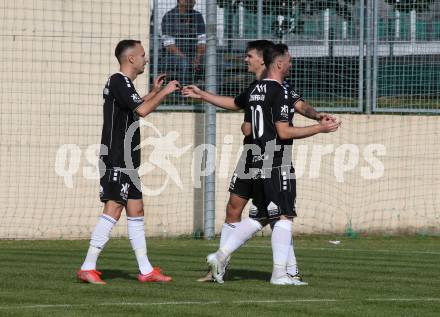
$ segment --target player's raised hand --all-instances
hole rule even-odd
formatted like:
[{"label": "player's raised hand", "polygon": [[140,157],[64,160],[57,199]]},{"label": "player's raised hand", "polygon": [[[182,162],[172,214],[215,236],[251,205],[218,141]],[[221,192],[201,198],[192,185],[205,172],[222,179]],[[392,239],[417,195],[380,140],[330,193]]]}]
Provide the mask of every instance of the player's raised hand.
[{"label": "player's raised hand", "polygon": [[152,91],[157,92],[159,92],[161,88],[166,77],[166,74],[162,73],[163,74],[159,74],[156,78],[154,78]]},{"label": "player's raised hand", "polygon": [[180,84],[177,80],[173,80],[169,82],[163,89],[167,94],[169,94],[181,89],[181,85]]},{"label": "player's raised hand", "polygon": [[326,117],[319,121],[319,123],[321,127],[321,132],[324,133],[334,132],[337,130],[341,123],[337,120],[335,121],[332,119],[328,117]]},{"label": "player's raised hand", "polygon": [[184,97],[186,97],[196,99],[200,99],[201,97],[201,89],[194,85],[189,85],[184,87],[183,86],[182,93]]}]

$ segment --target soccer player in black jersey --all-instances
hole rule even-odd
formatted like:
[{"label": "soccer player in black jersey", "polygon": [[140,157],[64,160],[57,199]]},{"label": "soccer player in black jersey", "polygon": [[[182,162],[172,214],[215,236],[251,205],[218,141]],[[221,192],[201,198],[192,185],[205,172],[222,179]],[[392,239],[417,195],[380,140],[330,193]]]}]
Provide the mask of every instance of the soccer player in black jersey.
[{"label": "soccer player in black jersey", "polygon": [[258,153],[254,153],[252,168],[257,172],[253,185],[253,202],[256,208],[250,210],[250,217],[243,220],[238,224],[225,243],[217,252],[209,255],[207,260],[214,278],[218,283],[223,283],[223,279],[225,264],[231,254],[256,232],[268,223],[273,222],[272,244],[274,263],[271,283],[279,285],[305,285],[287,274],[287,265],[292,239],[292,218],[296,215],[294,203],[296,196],[296,188],[294,172],[291,162],[292,142],[294,138],[304,138],[320,133],[335,132],[341,123],[329,116],[324,118],[317,124],[305,127],[295,127],[292,123],[294,109],[293,96],[282,84],[291,67],[291,57],[285,44],[277,44],[265,50],[263,58],[267,68],[267,78],[254,82],[247,91],[246,121],[252,121],[251,127],[253,142],[257,147]]},{"label": "soccer player in black jersey", "polygon": [[[252,156],[247,154],[246,145],[252,143],[250,135],[251,125],[245,122],[242,126],[242,131],[246,136],[243,141],[245,149],[239,164],[236,169],[231,179],[229,188],[230,196],[226,208],[226,218],[221,230],[220,241],[220,248],[226,242],[230,234],[241,220],[242,212],[248,201],[252,196],[252,177],[241,177],[240,170],[248,172]],[[247,88],[235,98],[217,95],[204,91],[193,84],[183,88],[183,95],[192,98],[201,99],[221,108],[234,111],[244,109],[247,103]],[[273,42],[266,40],[249,41],[247,45],[245,61],[248,67],[248,72],[254,73],[257,80],[264,78],[266,75],[266,69],[263,58],[263,51],[274,44]],[[292,89],[287,82],[282,83],[289,91],[293,99],[293,105],[296,111],[306,117],[317,121],[327,118],[334,120],[336,119],[328,114],[318,112],[304,100],[301,96]],[[289,260],[288,270],[290,275],[300,279],[294,250],[292,245]],[[213,280],[210,271],[206,276],[197,280],[203,282]],[[255,209],[252,204],[251,209]]]},{"label": "soccer player in black jersey", "polygon": [[127,214],[128,236],[136,257],[140,272],[137,279],[141,282],[171,282],[171,277],[162,274],[159,268],[153,268],[148,259],[144,227],[144,214],[142,196],[139,177],[137,170],[140,165],[140,151],[135,149],[140,143],[139,117],[144,117],[156,109],[166,96],[179,89],[180,85],[177,81],[171,81],[161,90],[165,75],[160,75],[155,79],[151,92],[144,97],[140,97],[133,84],[138,75],[143,73],[147,60],[144,49],[139,40],[122,40],[116,46],[115,55],[120,65],[120,71],[110,76],[103,91],[104,104],[103,109],[104,118],[102,131],[100,161],[100,200],[105,203],[103,213],[100,217],[91,237],[90,245],[85,260],[77,274],[78,279],[84,282],[96,284],[106,284],[101,278],[101,273],[96,270],[96,263],[100,253],[109,239],[111,231],[119,219],[124,208]]},{"label": "soccer player in black jersey", "polygon": [[[226,241],[229,235],[240,221],[242,212],[248,201],[252,196],[252,179],[237,177],[235,172],[229,188],[230,196],[226,208],[226,218],[221,230],[220,241],[220,247]],[[200,89],[194,85],[190,85],[183,88],[183,95],[190,98],[200,99],[210,103],[218,107],[229,110],[236,111],[244,108],[246,104],[246,90],[234,98],[225,96],[216,95]],[[257,80],[263,78],[266,70],[263,59],[263,52],[266,47],[273,45],[273,42],[266,40],[255,40],[247,43],[245,60],[249,72],[254,74]],[[249,158],[245,152],[241,159],[241,163],[247,168],[249,164]],[[213,280],[210,272],[204,277],[197,280],[201,282],[208,282]],[[252,141],[250,136],[246,136],[243,141],[244,146]]]}]

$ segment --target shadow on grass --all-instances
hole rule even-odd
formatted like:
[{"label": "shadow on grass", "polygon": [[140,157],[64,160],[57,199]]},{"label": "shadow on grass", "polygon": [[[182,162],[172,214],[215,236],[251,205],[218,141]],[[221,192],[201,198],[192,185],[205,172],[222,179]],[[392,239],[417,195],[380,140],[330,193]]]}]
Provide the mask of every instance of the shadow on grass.
[{"label": "shadow on grass", "polygon": [[[231,270],[227,270],[225,277],[224,275],[224,280],[230,282],[248,280],[253,280],[270,281],[271,276],[271,272],[255,271],[251,270],[235,269],[229,269]],[[208,272],[208,270],[191,270],[194,272],[200,272],[200,277],[205,276]]]},{"label": "shadow on grass", "polygon": [[120,270],[101,270],[103,279],[124,279],[133,280],[133,278],[136,278],[136,275],[133,275],[133,274],[126,271]]},{"label": "shadow on grass", "polygon": [[269,281],[271,277],[271,273],[267,272],[259,271],[248,270],[236,269],[232,269],[228,271],[226,277],[225,275],[225,280],[230,281],[254,280],[256,280]]}]

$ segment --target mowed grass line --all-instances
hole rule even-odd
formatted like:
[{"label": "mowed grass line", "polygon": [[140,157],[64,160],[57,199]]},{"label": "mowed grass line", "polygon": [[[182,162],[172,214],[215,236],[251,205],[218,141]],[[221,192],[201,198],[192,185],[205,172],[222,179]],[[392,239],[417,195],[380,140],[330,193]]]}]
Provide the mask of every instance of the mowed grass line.
[{"label": "mowed grass line", "polygon": [[305,287],[273,286],[269,284],[272,262],[270,238],[254,238],[232,257],[231,278],[223,285],[195,282],[197,278],[205,273],[205,256],[216,249],[218,241],[209,241],[186,239],[148,239],[148,251],[152,264],[160,266],[175,279],[169,284],[141,284],[136,281],[137,267],[128,241],[124,239],[111,239],[102,255],[98,266],[108,284],[104,286],[89,285],[76,282],[75,273],[84,258],[89,241],[0,241],[0,316],[147,316],[274,316],[437,316],[440,309],[440,237],[361,238],[357,239],[337,238],[343,242],[337,247],[328,243],[329,237],[306,236],[295,239],[296,251],[301,271],[309,285]]}]

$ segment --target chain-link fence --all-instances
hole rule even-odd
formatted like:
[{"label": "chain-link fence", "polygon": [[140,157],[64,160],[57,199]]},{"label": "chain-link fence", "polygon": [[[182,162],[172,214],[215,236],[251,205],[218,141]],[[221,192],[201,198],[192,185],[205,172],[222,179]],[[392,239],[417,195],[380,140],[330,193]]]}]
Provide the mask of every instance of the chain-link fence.
[{"label": "chain-link fence", "polygon": [[[298,91],[302,93],[308,101],[319,109],[350,112],[437,112],[439,108],[440,75],[440,1],[371,0],[323,1],[268,1],[254,0],[228,1],[218,0],[217,5],[216,44],[216,90],[218,94],[234,96],[247,86],[253,77],[247,73],[244,62],[245,46],[249,40],[263,38],[287,43],[294,59],[290,80]],[[153,2],[151,17],[151,77],[161,72],[167,72],[170,78],[177,78],[184,84],[194,83],[203,87],[205,83],[206,68],[212,66],[206,64],[206,1],[180,0],[157,1]],[[177,94],[168,99],[169,109],[201,109],[197,101],[188,101]]]}]

